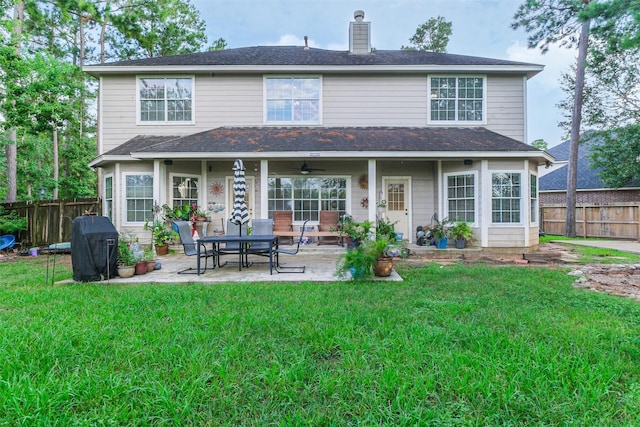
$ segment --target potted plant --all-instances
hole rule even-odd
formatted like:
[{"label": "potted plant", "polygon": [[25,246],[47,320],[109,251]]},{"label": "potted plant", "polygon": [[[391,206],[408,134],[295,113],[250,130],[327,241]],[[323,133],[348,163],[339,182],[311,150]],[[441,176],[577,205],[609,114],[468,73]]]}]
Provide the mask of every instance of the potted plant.
[{"label": "potted plant", "polygon": [[169,222],[179,220],[189,221],[192,216],[192,207],[189,205],[185,205],[179,206],[172,208],[165,204],[162,207],[163,213],[162,215],[165,220]]},{"label": "potted plant", "polygon": [[446,249],[448,242],[449,230],[451,225],[451,221],[446,218],[439,220],[437,214],[434,214],[433,219],[433,223],[431,227],[431,232],[436,241],[436,247],[440,249]]},{"label": "potted plant", "polygon": [[177,239],[178,235],[175,231],[167,229],[167,228],[164,222],[156,220],[151,223],[147,220],[144,226],[144,230],[151,231],[152,233],[152,243],[155,247],[156,253],[158,255],[164,255],[168,254],[169,243]]},{"label": "potted plant", "polygon": [[373,266],[375,262],[375,258],[361,246],[358,246],[345,252],[338,257],[336,273],[337,277],[344,278],[348,272],[353,280],[362,280],[370,278],[373,274]]},{"label": "potted plant", "polygon": [[195,221],[201,222],[206,221],[207,213],[199,208],[193,207],[193,217]]},{"label": "potted plant", "polygon": [[339,225],[340,231],[347,237],[347,248],[353,248],[359,246],[361,242],[367,239],[371,231],[372,223],[371,221],[355,222],[352,217],[348,215],[344,215]]},{"label": "potted plant", "polygon": [[375,240],[367,240],[364,245],[364,250],[374,259],[373,270],[374,274],[379,277],[388,277],[391,273],[393,269],[393,258],[388,253],[390,242],[389,236],[382,234],[378,234]]},{"label": "potted plant", "polygon": [[147,273],[152,272],[155,268],[156,263],[155,259],[155,255],[153,249],[150,247],[144,250],[144,259],[146,266],[146,271]]},{"label": "potted plant", "polygon": [[458,221],[451,227],[450,232],[451,236],[455,241],[455,245],[457,249],[461,249],[465,248],[467,242],[472,240],[473,236],[473,230],[470,225],[470,224],[465,221]]},{"label": "potted plant", "polygon": [[117,254],[117,271],[119,276],[123,278],[133,277],[135,271],[134,264],[134,258],[128,242],[124,239],[120,238],[118,241]]}]

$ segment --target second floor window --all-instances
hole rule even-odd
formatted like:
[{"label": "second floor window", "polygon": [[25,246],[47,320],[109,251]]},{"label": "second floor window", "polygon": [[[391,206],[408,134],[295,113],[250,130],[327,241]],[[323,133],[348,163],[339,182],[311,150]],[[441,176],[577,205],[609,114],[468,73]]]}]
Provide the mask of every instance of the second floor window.
[{"label": "second floor window", "polygon": [[157,123],[192,122],[193,118],[193,79],[189,77],[174,77],[170,78],[156,77],[138,78],[139,116],[140,123]]},{"label": "second floor window", "polygon": [[267,77],[265,80],[265,123],[320,123],[320,98],[321,86],[319,77]]},{"label": "second floor window", "polygon": [[483,109],[484,103],[484,78],[480,77],[440,77],[434,76],[429,79],[430,93],[430,121],[458,122],[482,122],[484,119]]}]

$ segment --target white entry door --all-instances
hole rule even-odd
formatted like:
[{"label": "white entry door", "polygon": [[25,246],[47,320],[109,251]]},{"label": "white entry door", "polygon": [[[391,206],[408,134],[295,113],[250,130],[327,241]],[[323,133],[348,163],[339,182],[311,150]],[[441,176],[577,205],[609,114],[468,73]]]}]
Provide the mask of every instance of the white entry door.
[{"label": "white entry door", "polygon": [[402,177],[383,177],[384,196],[387,203],[385,212],[387,217],[391,223],[395,223],[394,228],[396,232],[403,232],[403,240],[412,240],[409,231],[410,223],[410,219],[409,215],[410,211],[410,179]]},{"label": "white entry door", "polygon": [[[246,177],[247,189],[245,195],[245,200],[249,213],[249,218],[254,219],[254,197],[253,197],[255,186],[255,181],[253,177]],[[228,209],[226,209],[226,218],[230,217],[232,212],[234,199],[235,197],[233,191],[233,177],[227,177],[227,203]]]}]

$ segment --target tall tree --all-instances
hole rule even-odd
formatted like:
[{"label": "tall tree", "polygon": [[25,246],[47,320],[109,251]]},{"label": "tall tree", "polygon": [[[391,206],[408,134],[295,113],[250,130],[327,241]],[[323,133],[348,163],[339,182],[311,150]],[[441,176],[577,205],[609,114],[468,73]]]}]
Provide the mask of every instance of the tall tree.
[{"label": "tall tree", "polygon": [[[17,199],[17,136],[16,129],[7,121],[9,125],[7,132],[8,142],[5,146],[6,176],[7,180],[7,192],[5,196],[5,202],[15,202]],[[20,0],[16,0],[14,7],[13,21],[8,22],[8,27],[11,31],[10,44],[13,48],[16,58],[19,58],[21,50],[23,23],[24,25],[24,1]],[[10,67],[8,64],[6,69],[3,67],[4,72]],[[5,80],[5,85],[11,83]]]},{"label": "tall tree", "polygon": [[448,45],[449,39],[452,33],[452,22],[446,21],[444,17],[439,16],[435,18],[431,18],[423,24],[417,27],[415,34],[409,40],[412,46],[402,46],[401,49],[406,50],[411,50],[430,51],[434,52],[445,53]]},{"label": "tall tree", "polygon": [[526,0],[518,8],[513,18],[512,28],[517,29],[522,27],[529,33],[528,40],[528,48],[540,48],[543,53],[547,52],[550,45],[557,44],[570,48],[578,47],[578,56],[576,64],[576,72],[570,135],[570,149],[568,162],[567,185],[567,211],[565,223],[565,235],[572,237],[576,237],[576,195],[578,150],[579,146],[585,69],[591,21],[589,17],[585,16],[584,11],[592,0]]},{"label": "tall tree", "polygon": [[120,0],[120,13],[111,15],[111,19],[117,32],[111,34],[115,49],[119,57],[129,59],[146,57],[147,58],[197,52],[206,44],[205,23],[200,17],[194,6],[187,0],[158,0],[152,1],[130,0]]}]

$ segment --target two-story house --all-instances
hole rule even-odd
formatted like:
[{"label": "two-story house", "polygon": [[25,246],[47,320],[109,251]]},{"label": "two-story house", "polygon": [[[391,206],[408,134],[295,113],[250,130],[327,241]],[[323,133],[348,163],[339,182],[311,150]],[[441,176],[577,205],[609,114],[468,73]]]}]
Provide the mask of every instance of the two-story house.
[{"label": "two-story house", "polygon": [[295,223],[317,222],[320,210],[335,210],[352,215],[357,220],[374,219],[383,212],[409,241],[415,240],[415,227],[430,224],[434,215],[471,222],[476,234],[475,244],[483,247],[528,248],[538,245],[537,168],[553,157],[524,143],[526,136],[527,80],[543,70],[542,65],[450,54],[405,50],[376,50],[371,47],[371,23],[364,20],[364,13],[358,10],[349,24],[349,51],[332,51],[303,46],[260,46],[86,66],[83,70],[99,79],[99,154],[90,166],[102,168],[105,214],[110,216],[118,230],[141,231],[154,205],[196,204],[211,211],[216,229],[230,215],[234,159],[244,160],[248,185],[247,202],[252,218],[269,218],[275,210],[293,209]]}]

